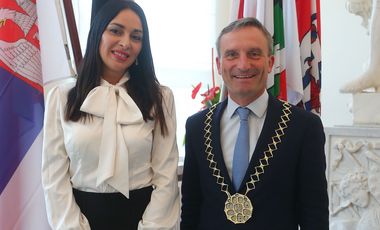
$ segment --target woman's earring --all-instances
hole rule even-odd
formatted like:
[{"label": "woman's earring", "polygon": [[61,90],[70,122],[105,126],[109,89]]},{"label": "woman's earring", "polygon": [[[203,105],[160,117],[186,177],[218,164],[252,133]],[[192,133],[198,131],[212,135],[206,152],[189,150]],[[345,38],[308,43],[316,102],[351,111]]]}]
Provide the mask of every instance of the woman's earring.
[{"label": "woman's earring", "polygon": [[137,67],[138,65],[138,59],[136,57],[135,64]]}]

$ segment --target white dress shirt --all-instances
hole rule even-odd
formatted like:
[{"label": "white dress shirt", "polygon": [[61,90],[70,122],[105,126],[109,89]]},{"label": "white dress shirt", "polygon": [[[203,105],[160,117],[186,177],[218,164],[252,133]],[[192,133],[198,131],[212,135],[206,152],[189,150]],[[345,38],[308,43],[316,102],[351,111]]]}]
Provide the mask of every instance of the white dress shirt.
[{"label": "white dress shirt", "polygon": [[100,86],[96,87],[90,92],[81,106],[81,111],[91,114],[91,118],[84,122],[65,121],[64,116],[68,91],[73,87],[74,83],[59,86],[51,90],[48,97],[45,110],[44,136],[42,170],[42,179],[49,222],[53,229],[90,229],[89,223],[78,207],[73,196],[72,187],[82,191],[103,193],[120,192],[129,198],[129,191],[149,186],[154,186],[150,201],[139,224],[138,229],[175,229],[179,215],[179,202],[177,176],[178,152],[176,141],[176,119],[173,93],[169,88],[162,86],[163,106],[168,132],[167,136],[162,137],[159,123],[151,120],[144,121],[140,110],[122,85],[128,80],[128,76],[124,76],[117,84],[113,85],[102,79]]},{"label": "white dress shirt", "polygon": [[[233,161],[234,149],[240,125],[240,121],[239,117],[235,111],[240,106],[235,102],[228,96],[227,105],[222,115],[221,120],[221,146],[226,167],[229,174],[230,178],[232,178],[232,165]],[[265,120],[269,97],[267,91],[263,91],[265,92],[258,98],[245,107],[251,111],[248,117],[249,131],[249,141],[250,139],[249,147],[249,159],[251,159],[254,151]]]}]

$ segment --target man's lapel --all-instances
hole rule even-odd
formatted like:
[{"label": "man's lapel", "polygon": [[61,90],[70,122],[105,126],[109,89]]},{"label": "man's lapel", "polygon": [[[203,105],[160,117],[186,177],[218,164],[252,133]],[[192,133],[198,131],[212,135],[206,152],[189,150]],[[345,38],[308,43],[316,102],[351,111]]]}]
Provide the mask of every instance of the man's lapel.
[{"label": "man's lapel", "polygon": [[272,142],[272,138],[275,134],[275,130],[277,127],[280,120],[281,112],[282,110],[281,103],[274,98],[270,94],[269,97],[267,111],[266,116],[261,133],[260,134],[257,142],[256,147],[252,156],[246,173],[244,179],[240,189],[245,188],[245,183],[251,180],[249,176],[255,172],[255,167],[259,165],[259,159],[264,158],[264,151],[268,150],[268,145]]},{"label": "man's lapel", "polygon": [[222,114],[225,109],[227,105],[227,99],[218,104],[212,117],[212,123],[211,136],[214,156],[217,163],[217,168],[220,169],[220,175],[225,178],[225,183],[228,184],[230,192],[234,189],[230,178],[226,167],[221,146],[221,130],[220,126]]}]

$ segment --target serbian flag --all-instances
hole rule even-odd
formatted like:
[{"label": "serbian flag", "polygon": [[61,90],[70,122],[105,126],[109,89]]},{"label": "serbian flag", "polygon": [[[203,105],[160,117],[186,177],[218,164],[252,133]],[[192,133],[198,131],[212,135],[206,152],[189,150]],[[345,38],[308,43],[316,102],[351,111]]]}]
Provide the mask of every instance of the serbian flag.
[{"label": "serbian flag", "polygon": [[[312,7],[315,5],[315,10],[319,9],[319,0],[241,0],[235,0],[232,2],[231,21],[244,17],[255,17],[263,24],[272,35],[273,40],[275,61],[272,71],[268,76],[267,85],[268,91],[274,96],[280,99],[285,100],[294,105],[299,105],[303,107],[307,110],[319,113],[320,110],[313,109],[313,106],[309,106],[311,99],[309,98],[314,98],[314,104],[319,104],[320,81],[313,85],[309,87],[311,80],[307,81],[306,79],[310,79],[311,72],[315,71],[315,69],[307,68],[313,64],[306,61],[311,60],[312,52],[317,52],[320,67],[320,51],[319,38],[317,43],[319,46],[311,46],[310,41],[316,41],[309,38],[317,35],[311,35],[310,28],[313,28],[311,19],[317,16],[312,16],[314,11]],[[307,22],[302,18],[309,14]],[[320,80],[320,68],[318,70],[318,79]],[[315,21],[315,26],[321,24]],[[299,30],[300,26],[304,27]]]},{"label": "serbian flag", "polygon": [[42,133],[44,106],[38,31],[37,24],[36,1],[32,0],[17,1],[13,0],[2,0],[0,4],[0,226],[0,230],[21,229],[48,229],[41,185],[41,161]]}]

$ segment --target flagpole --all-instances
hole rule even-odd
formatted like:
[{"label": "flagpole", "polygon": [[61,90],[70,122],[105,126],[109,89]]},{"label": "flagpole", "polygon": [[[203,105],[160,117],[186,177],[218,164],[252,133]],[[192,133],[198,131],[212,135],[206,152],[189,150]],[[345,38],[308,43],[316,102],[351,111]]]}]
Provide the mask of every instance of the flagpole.
[{"label": "flagpole", "polygon": [[[63,10],[61,3],[61,0],[55,0],[55,3],[57,11],[58,19],[60,27],[61,35],[63,42],[64,47],[67,59],[69,66],[71,76],[75,76],[76,74],[75,69],[74,71],[72,60],[71,62],[71,57],[68,43],[65,25],[64,21],[64,17],[62,12]],[[79,67],[77,66],[75,67],[77,67],[76,69]]]},{"label": "flagpole", "polygon": [[76,68],[77,69],[78,69],[80,61],[82,60],[81,46],[80,45],[78,33],[76,25],[75,17],[73,8],[72,4],[72,0],[63,0],[64,7],[68,30],[69,30],[70,39],[72,47],[72,50],[74,57]]}]

